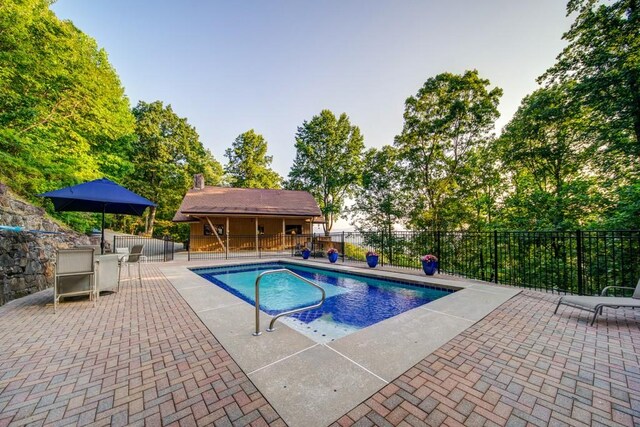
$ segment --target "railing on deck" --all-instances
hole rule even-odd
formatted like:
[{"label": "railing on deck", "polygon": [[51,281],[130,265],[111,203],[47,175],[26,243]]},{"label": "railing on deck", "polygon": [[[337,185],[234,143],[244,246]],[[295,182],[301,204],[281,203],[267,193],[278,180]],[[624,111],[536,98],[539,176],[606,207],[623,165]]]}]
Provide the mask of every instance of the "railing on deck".
[{"label": "railing on deck", "polygon": [[281,257],[301,256],[301,250],[307,246],[311,251],[311,257],[325,257],[328,249],[332,247],[338,250],[343,261],[365,263],[367,250],[379,253],[380,265],[401,268],[420,269],[420,256],[430,253],[439,257],[439,272],[469,278],[522,287],[591,295],[599,293],[606,286],[634,286],[640,277],[640,231],[629,231],[493,232],[404,232],[350,232],[302,235],[214,236],[190,236],[189,259],[225,259],[243,257]]}]

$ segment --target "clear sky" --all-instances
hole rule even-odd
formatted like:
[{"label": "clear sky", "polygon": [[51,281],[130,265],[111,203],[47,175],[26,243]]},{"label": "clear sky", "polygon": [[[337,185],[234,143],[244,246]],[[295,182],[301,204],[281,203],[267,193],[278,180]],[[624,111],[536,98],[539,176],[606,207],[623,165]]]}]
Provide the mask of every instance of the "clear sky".
[{"label": "clear sky", "polygon": [[51,7],[60,19],[69,19],[106,49],[133,106],[140,100],[169,102],[177,114],[196,127],[203,143],[221,163],[225,164],[224,152],[238,135],[252,128],[266,137],[275,170],[286,178],[295,154],[294,137],[297,127],[327,107],[337,114],[346,112],[354,125],[360,126],[367,148],[390,144],[402,128],[404,100],[418,91],[427,79],[443,72],[461,73],[469,69],[477,69],[482,77],[505,90],[500,105],[501,117],[496,126],[499,132],[516,110],[522,98],[537,87],[535,79],[554,63],[555,58],[565,44],[560,38],[572,21],[565,17],[566,2],[561,0],[410,0],[337,0],[333,1],[271,0],[216,1],[112,0],[59,0]]}]

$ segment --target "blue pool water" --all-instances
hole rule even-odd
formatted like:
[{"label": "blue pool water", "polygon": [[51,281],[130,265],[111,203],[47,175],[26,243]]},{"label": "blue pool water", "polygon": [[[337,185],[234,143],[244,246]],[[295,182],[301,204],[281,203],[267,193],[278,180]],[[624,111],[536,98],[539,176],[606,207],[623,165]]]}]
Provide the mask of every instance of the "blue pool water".
[{"label": "blue pool water", "polygon": [[[258,275],[265,271],[286,268],[320,285],[326,291],[326,301],[320,308],[292,315],[290,320],[282,318],[284,322],[319,341],[329,341],[394,316],[452,293],[452,290],[412,284],[329,270],[280,262],[221,267],[192,269],[195,273],[251,304],[255,305],[255,281]],[[321,297],[321,291],[290,275],[282,273],[264,276],[260,285],[260,309],[271,315],[317,303]]]}]

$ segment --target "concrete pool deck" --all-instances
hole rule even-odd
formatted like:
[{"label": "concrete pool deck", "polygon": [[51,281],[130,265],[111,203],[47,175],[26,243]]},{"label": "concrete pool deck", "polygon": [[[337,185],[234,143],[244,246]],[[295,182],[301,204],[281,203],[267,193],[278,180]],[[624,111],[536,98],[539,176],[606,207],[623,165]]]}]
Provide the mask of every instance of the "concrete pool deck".
[{"label": "concrete pool deck", "polygon": [[[431,353],[517,294],[520,290],[461,280],[450,280],[379,270],[366,270],[348,265],[332,264],[331,269],[343,272],[355,272],[379,277],[456,289],[457,292],[328,343],[320,344],[279,322],[275,331],[256,337],[251,334],[255,328],[255,307],[215,285],[186,268],[220,265],[242,265],[248,261],[193,262],[187,265],[159,265],[159,269],[181,295],[286,422],[293,427],[308,425],[311,418],[319,425],[327,425],[358,404],[423,359],[425,354]],[[288,263],[308,266],[329,267],[326,263],[286,259]],[[263,313],[261,320],[263,331],[271,317]],[[259,262],[280,261],[265,259]]]}]

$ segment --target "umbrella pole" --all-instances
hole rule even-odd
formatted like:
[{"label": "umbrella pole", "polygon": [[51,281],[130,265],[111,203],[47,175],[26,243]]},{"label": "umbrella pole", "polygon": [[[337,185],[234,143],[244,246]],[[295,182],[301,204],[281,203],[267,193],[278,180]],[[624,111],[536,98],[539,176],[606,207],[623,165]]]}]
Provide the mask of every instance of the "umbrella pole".
[{"label": "umbrella pole", "polygon": [[101,244],[101,252],[102,256],[104,254],[105,244],[105,237],[104,233],[105,225],[105,215],[106,205],[103,205],[102,220],[102,225]]}]

